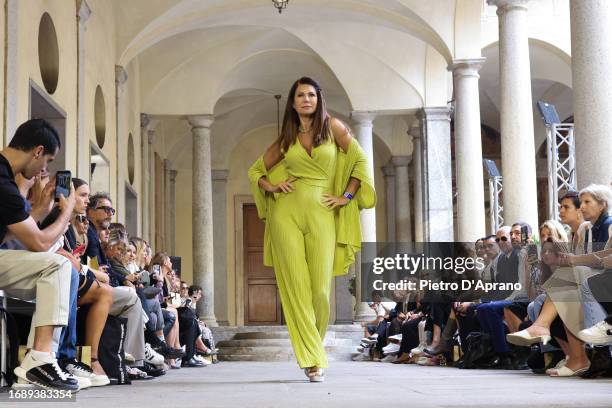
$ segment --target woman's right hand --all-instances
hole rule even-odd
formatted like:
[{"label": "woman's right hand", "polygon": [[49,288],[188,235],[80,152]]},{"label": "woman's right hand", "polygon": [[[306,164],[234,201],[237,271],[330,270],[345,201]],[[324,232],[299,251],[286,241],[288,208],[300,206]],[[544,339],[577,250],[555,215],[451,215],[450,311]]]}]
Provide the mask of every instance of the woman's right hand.
[{"label": "woman's right hand", "polygon": [[294,177],[291,177],[286,180],[276,185],[272,185],[269,191],[269,192],[274,193],[289,193],[293,191],[294,187],[292,183],[296,180],[298,180]]}]

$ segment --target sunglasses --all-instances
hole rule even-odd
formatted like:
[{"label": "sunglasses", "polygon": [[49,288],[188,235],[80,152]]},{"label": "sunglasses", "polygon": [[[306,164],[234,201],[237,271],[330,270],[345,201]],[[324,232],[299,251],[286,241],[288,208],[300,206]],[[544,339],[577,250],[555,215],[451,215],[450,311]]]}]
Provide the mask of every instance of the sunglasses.
[{"label": "sunglasses", "polygon": [[78,215],[77,214],[76,219],[79,223],[83,223],[88,222],[86,215]]},{"label": "sunglasses", "polygon": [[505,236],[500,237],[502,238],[497,237],[495,240],[498,244],[500,241],[507,242],[508,240],[509,239]]},{"label": "sunglasses", "polygon": [[111,207],[107,206],[101,206],[94,209],[99,210],[104,210],[105,212],[110,214],[113,215],[115,214],[115,209]]}]

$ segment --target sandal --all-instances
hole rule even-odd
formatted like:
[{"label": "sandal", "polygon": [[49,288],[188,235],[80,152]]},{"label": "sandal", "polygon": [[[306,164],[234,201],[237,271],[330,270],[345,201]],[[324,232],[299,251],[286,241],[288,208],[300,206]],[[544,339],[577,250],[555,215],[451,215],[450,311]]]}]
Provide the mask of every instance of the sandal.
[{"label": "sandal", "polygon": [[589,369],[589,366],[584,367],[578,369],[574,371],[569,368],[565,365],[558,369],[553,371],[549,374],[552,377],[566,377],[579,376],[584,373]]}]

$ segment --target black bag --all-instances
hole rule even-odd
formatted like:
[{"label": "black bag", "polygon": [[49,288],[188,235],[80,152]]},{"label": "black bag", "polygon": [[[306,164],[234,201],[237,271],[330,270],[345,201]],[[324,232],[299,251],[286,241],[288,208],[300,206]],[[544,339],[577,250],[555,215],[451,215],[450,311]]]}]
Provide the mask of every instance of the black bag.
[{"label": "black bag", "polygon": [[125,356],[124,349],[124,345],[126,334],[127,319],[108,315],[106,322],[100,341],[98,349],[98,359],[112,384],[130,384],[131,382],[125,365],[123,361]]},{"label": "black bag", "polygon": [[496,357],[489,334],[478,332],[471,332],[466,338],[466,351],[458,367],[464,369],[487,368],[491,367]]},{"label": "black bag", "polygon": [[9,387],[15,382],[16,378],[14,374],[14,370],[18,364],[18,354],[20,342],[16,322],[13,316],[0,305],[0,319],[7,329],[6,330],[8,345],[7,343],[8,348],[6,356],[7,356],[6,372],[0,372],[0,376],[5,380]]}]

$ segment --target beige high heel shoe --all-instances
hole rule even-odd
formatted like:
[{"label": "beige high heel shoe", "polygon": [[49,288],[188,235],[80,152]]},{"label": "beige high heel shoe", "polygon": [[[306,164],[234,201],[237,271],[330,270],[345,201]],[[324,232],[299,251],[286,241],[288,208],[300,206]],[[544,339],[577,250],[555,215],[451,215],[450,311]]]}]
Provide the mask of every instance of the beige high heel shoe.
[{"label": "beige high heel shoe", "polygon": [[507,334],[506,338],[508,342],[515,345],[527,347],[537,343],[541,343],[545,345],[551,340],[551,336],[549,335],[531,336],[527,330],[527,329],[515,333]]}]

